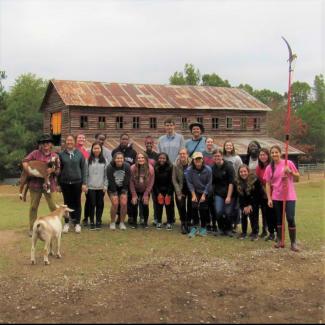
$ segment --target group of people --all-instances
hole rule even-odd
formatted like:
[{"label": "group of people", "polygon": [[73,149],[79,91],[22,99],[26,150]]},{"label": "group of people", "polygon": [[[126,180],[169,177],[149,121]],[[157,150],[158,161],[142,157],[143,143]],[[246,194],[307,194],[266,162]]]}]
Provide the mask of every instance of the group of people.
[{"label": "group of people", "polygon": [[[262,148],[257,141],[250,141],[244,162],[236,153],[234,144],[230,141],[226,141],[221,149],[216,146],[212,138],[204,136],[204,126],[200,123],[193,123],[189,126],[193,138],[185,141],[181,134],[175,132],[175,123],[171,118],[164,121],[166,134],[160,137],[157,144],[157,153],[154,149],[154,140],[150,135],[144,138],[145,152],[136,152],[132,147],[128,134],[124,133],[120,136],[120,145],[112,151],[104,146],[106,135],[98,133],[90,149],[85,148],[85,136],[80,133],[77,137],[67,135],[62,151],[58,155],[52,152],[52,138],[48,135],[43,135],[38,142],[39,148],[30,153],[23,161],[23,168],[27,168],[28,160],[38,160],[47,162],[53,157],[58,158],[55,167],[48,169],[51,182],[51,193],[44,192],[41,179],[31,177],[29,183],[31,201],[30,210],[30,231],[37,216],[37,209],[43,193],[51,210],[55,209],[53,193],[61,190],[65,202],[74,211],[69,214],[76,233],[81,233],[81,201],[82,191],[86,196],[82,225],[93,230],[101,228],[105,193],[107,192],[111,202],[110,217],[110,229],[126,230],[126,216],[128,216],[128,226],[132,228],[142,227],[148,228],[150,197],[153,203],[153,225],[158,229],[172,230],[175,223],[175,201],[179,214],[182,234],[186,234],[191,238],[198,236],[206,236],[208,232],[231,237],[237,235],[240,240],[249,237],[253,241],[260,237],[266,240],[276,240],[275,248],[281,247],[282,211],[284,200],[292,251],[298,251],[296,240],[295,211],[296,194],[293,182],[300,174],[292,161],[285,162],[281,157],[281,147]],[[63,229],[64,234],[70,230],[69,219],[66,219]],[[262,219],[262,230],[259,234],[259,213],[261,209]],[[166,213],[166,223],[162,221],[164,206]],[[251,232],[248,236],[248,220],[250,221]],[[237,229],[241,223],[241,230]]]}]

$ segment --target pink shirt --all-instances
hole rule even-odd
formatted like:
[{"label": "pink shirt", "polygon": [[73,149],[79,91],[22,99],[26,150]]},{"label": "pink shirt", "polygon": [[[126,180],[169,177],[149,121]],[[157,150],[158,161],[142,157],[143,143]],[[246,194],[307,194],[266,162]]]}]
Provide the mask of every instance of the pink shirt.
[{"label": "pink shirt", "polygon": [[[285,160],[280,160],[279,164],[275,165],[275,169],[272,177],[272,171],[271,164],[267,166],[264,175],[263,179],[271,184],[272,194],[272,199],[278,201],[283,201],[283,190],[284,186],[283,179],[284,174]],[[297,199],[295,190],[293,182],[293,176],[290,174],[288,174],[287,191],[287,195],[286,199],[289,201],[294,201]],[[297,168],[292,161],[288,160],[288,167],[294,172],[298,172]]]},{"label": "pink shirt", "polygon": [[76,147],[82,154],[83,155],[85,159],[89,159],[90,155],[88,151],[83,147],[77,144]]}]

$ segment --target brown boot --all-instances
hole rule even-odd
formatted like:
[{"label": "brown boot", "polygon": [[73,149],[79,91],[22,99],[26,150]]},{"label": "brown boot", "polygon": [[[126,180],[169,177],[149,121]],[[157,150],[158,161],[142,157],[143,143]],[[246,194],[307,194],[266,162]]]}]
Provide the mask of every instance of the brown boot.
[{"label": "brown boot", "polygon": [[289,233],[291,244],[291,250],[295,252],[299,252],[299,250],[296,243],[296,228],[294,227],[290,228],[289,226]]},{"label": "brown boot", "polygon": [[282,245],[282,228],[281,224],[280,227],[278,224],[277,229],[277,241],[275,245],[273,246],[276,248],[284,248],[284,245]]}]

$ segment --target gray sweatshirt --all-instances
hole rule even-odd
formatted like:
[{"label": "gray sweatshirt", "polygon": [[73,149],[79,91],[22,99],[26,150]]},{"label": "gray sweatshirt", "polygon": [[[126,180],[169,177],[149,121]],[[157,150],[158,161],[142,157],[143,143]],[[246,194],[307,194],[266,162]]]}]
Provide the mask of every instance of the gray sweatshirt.
[{"label": "gray sweatshirt", "polygon": [[89,165],[87,160],[86,165],[86,184],[88,188],[88,189],[95,190],[107,190],[108,183],[106,170],[107,168],[107,161],[104,165],[104,163],[99,163],[97,158],[95,158],[95,160]]}]

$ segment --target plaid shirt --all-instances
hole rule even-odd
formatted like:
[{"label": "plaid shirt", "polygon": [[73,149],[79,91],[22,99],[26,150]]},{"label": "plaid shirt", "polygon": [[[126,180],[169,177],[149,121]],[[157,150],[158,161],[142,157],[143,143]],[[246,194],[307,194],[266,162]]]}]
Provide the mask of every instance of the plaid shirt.
[{"label": "plaid shirt", "polygon": [[[53,152],[50,152],[50,153],[46,155],[40,150],[34,150],[24,158],[22,162],[27,162],[35,160],[38,161],[46,162],[46,163],[50,162],[51,158],[54,157],[57,159],[56,162],[56,167],[55,174],[58,174],[60,170],[60,162],[57,154]],[[39,178],[35,177],[30,177],[29,180],[28,185],[29,183],[29,188],[34,191],[42,191],[43,189],[44,179]],[[56,178],[53,172],[50,176],[50,191],[55,193],[56,189]]]}]

